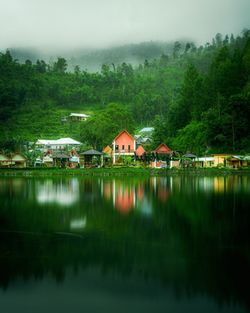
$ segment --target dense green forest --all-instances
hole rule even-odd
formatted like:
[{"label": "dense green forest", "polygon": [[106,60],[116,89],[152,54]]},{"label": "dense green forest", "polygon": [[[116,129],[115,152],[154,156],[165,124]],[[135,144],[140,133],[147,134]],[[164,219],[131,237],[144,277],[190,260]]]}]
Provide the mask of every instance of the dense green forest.
[{"label": "dense green forest", "polygon": [[[0,55],[0,148],[18,149],[24,142],[33,141],[39,138],[57,138],[61,136],[68,136],[80,140],[90,146],[100,149],[109,144],[118,131],[126,127],[131,133],[143,126],[154,126],[153,147],[163,141],[173,149],[184,152],[189,151],[199,154],[217,152],[227,152],[248,153],[250,149],[250,30],[244,30],[240,36],[224,36],[217,34],[211,43],[198,47],[193,43],[174,42],[171,52],[169,48],[157,59],[145,59],[142,64],[134,66],[126,62],[117,65],[110,56],[99,72],[91,73],[76,65],[73,71],[68,70],[67,60],[61,56],[52,64],[40,59],[34,62],[28,59],[23,64],[15,59],[8,50]],[[72,112],[88,113],[92,116],[85,122],[62,122],[62,118]]]}]

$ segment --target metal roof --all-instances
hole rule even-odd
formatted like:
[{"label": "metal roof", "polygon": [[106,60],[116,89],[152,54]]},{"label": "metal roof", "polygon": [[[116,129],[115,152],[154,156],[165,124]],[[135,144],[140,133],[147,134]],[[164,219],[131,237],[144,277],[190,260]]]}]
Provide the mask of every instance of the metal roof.
[{"label": "metal roof", "polygon": [[92,149],[90,150],[88,150],[82,153],[79,154],[81,155],[102,155],[102,153],[96,150]]},{"label": "metal roof", "polygon": [[146,127],[142,128],[139,132],[141,133],[142,132],[150,132],[154,131],[154,127]]},{"label": "metal roof", "polygon": [[38,145],[78,145],[82,144],[80,142],[75,140],[71,138],[59,138],[61,139],[54,140],[38,139],[36,143]]}]

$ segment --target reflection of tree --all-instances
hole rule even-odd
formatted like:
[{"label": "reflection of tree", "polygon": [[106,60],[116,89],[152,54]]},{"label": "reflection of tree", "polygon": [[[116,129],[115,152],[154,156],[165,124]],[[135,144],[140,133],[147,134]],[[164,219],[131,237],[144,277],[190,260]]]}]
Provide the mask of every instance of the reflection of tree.
[{"label": "reflection of tree", "polygon": [[[114,210],[112,196],[102,197],[106,190],[113,190],[113,179],[85,179],[79,180],[80,199],[78,204],[63,209],[58,206],[48,207],[39,205],[32,199],[22,199],[21,207],[13,203],[6,209],[0,208],[0,229],[6,231],[0,234],[0,284],[7,288],[8,284],[19,277],[41,279],[51,273],[57,281],[63,280],[67,268],[82,269],[95,266],[105,273],[113,272],[128,276],[138,274],[146,279],[151,278],[173,288],[177,293],[192,295],[206,294],[213,297],[220,303],[241,303],[250,308],[247,285],[249,280],[249,211],[247,207],[249,200],[249,193],[235,188],[235,184],[241,182],[247,186],[250,178],[226,179],[226,190],[217,194],[214,189],[214,178],[173,177],[169,178],[160,178],[116,179],[116,185],[125,190],[133,190],[136,197],[134,205],[136,209],[121,218],[120,214]],[[77,220],[86,222],[82,230],[72,233],[71,222]],[[146,200],[152,207],[151,218],[144,217],[141,213]],[[167,202],[158,196],[165,190],[169,190]],[[37,182],[28,180],[29,188],[35,192]],[[4,193],[8,192],[8,187]]]}]

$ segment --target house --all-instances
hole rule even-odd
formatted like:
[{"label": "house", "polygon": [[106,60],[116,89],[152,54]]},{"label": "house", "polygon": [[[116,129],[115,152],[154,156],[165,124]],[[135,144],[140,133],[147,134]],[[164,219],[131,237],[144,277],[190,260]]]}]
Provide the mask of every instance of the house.
[{"label": "house", "polygon": [[134,137],[136,140],[137,147],[139,145],[150,145],[152,143],[152,139],[148,137],[144,137],[141,135],[135,135]]},{"label": "house", "polygon": [[208,156],[204,156],[206,157],[199,157],[195,158],[194,163],[195,161],[195,166],[198,167],[213,167],[214,165],[214,157]]},{"label": "house", "polygon": [[9,159],[6,155],[2,154],[0,154],[0,167],[6,167],[10,165],[11,163]]},{"label": "house", "polygon": [[70,157],[69,155],[62,153],[58,152],[60,153],[54,153],[52,156],[53,161],[53,165],[57,167],[61,167],[64,168],[68,166]]},{"label": "house", "polygon": [[14,167],[21,168],[25,168],[27,165],[27,160],[22,154],[18,153],[14,154],[11,158],[11,162],[13,164],[14,162]]},{"label": "house", "polygon": [[221,166],[233,168],[237,168],[241,167],[248,166],[249,162],[248,163],[248,158],[247,156],[243,156],[230,154],[214,154],[214,166],[220,167]]},{"label": "house", "polygon": [[69,115],[69,119],[72,121],[86,121],[90,116],[85,114],[79,113],[72,113]]},{"label": "house", "polygon": [[118,163],[125,157],[128,156],[134,156],[134,153],[136,149],[136,141],[134,137],[125,130],[123,130],[116,136],[113,142],[113,164]]},{"label": "house", "polygon": [[42,160],[42,164],[43,164],[47,167],[52,167],[53,165],[53,159],[51,155],[49,154],[45,156],[44,156]]},{"label": "house", "polygon": [[144,146],[139,146],[136,150],[135,154],[136,152],[136,156],[140,157],[144,155],[145,151],[146,150],[142,147]]},{"label": "house", "polygon": [[146,127],[142,128],[139,132],[139,134],[143,136],[144,137],[151,137],[154,130],[154,127]]},{"label": "house", "polygon": [[75,149],[72,149],[70,154],[69,165],[70,168],[75,168],[80,166],[80,158],[78,154]]},{"label": "house", "polygon": [[159,145],[153,152],[159,155],[170,155],[173,151],[165,144],[163,143]]},{"label": "house", "polygon": [[170,160],[170,157],[173,151],[169,148],[166,144],[162,143],[153,151],[154,156],[155,154],[155,159],[152,163],[151,161],[151,167],[158,168],[162,168],[167,167]]},{"label": "house", "polygon": [[46,152],[49,150],[54,150],[52,151],[60,150],[64,150],[66,147],[71,148],[80,146],[81,144],[80,142],[75,140],[71,138],[62,138],[55,140],[51,140],[41,139],[37,140],[36,144],[37,148],[44,152]]},{"label": "house", "polygon": [[88,150],[82,153],[80,153],[80,163],[81,167],[95,167],[102,166],[103,164],[103,156],[102,152],[96,151],[98,150],[90,149],[92,150]]}]

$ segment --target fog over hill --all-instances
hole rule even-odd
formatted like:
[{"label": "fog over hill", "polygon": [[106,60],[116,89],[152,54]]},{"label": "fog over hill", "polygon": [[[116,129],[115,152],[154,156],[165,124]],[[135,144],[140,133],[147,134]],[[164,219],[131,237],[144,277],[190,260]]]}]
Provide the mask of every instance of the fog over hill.
[{"label": "fog over hill", "polygon": [[[102,64],[112,64],[116,65],[124,62],[129,63],[135,66],[144,63],[145,60],[152,60],[159,57],[164,54],[168,55],[172,55],[173,52],[174,42],[161,42],[151,41],[149,42],[144,42],[136,44],[130,44],[102,49],[81,49],[73,50],[49,51],[33,48],[13,48],[9,49],[13,57],[23,63],[28,59],[35,63],[38,59],[42,59],[48,63],[53,62],[59,57],[63,57],[67,60],[68,66],[68,70],[72,71],[76,65],[80,66],[81,70],[86,70],[91,72],[100,71]],[[186,41],[180,41],[184,50]]]}]

